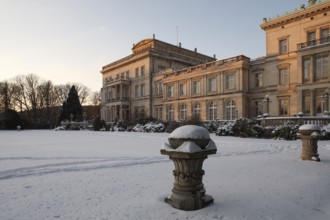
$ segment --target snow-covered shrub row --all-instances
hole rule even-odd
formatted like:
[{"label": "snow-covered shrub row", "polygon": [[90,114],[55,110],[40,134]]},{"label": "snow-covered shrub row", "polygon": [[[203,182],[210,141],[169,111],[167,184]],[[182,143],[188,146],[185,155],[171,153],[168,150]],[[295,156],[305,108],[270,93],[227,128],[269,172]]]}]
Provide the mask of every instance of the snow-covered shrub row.
[{"label": "snow-covered shrub row", "polygon": [[165,126],[164,124],[159,122],[160,123],[154,122],[150,122],[144,125],[140,124],[135,125],[132,129],[133,132],[146,132],[150,133],[161,132],[165,132]]},{"label": "snow-covered shrub row", "polygon": [[221,136],[228,136],[247,137],[263,137],[264,132],[264,128],[262,126],[258,125],[257,121],[252,120],[245,118],[241,118],[231,122],[226,122],[219,126],[216,132],[216,135]]},{"label": "snow-covered shrub row", "polygon": [[289,121],[282,125],[277,127],[273,130],[272,134],[273,138],[277,139],[292,140],[296,140],[297,138],[297,134],[300,126],[297,124],[291,121]]}]

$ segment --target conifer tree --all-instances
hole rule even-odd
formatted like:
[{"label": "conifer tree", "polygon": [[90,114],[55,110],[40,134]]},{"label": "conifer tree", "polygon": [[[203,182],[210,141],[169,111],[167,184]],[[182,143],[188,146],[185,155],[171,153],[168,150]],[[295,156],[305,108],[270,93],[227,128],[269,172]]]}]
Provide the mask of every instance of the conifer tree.
[{"label": "conifer tree", "polygon": [[62,113],[61,114],[60,121],[65,120],[71,120],[71,116],[73,121],[81,121],[82,119],[82,107],[80,103],[77,91],[75,87],[76,86],[72,86],[68,95],[68,96],[67,100],[63,103]]}]

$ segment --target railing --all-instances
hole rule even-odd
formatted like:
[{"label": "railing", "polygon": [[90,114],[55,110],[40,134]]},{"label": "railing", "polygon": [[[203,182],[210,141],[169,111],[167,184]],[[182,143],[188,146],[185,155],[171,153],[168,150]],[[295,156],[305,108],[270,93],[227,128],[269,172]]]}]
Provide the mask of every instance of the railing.
[{"label": "railing", "polygon": [[330,44],[330,36],[327,37],[326,37],[316,40],[312,40],[307,42],[301,43],[297,45],[297,49],[300,50],[307,48],[309,48],[324,44]]},{"label": "railing", "polygon": [[284,125],[286,122],[291,121],[295,123],[300,125],[307,124],[312,124],[320,126],[324,126],[329,124],[330,122],[330,117],[328,116],[305,116],[299,117],[269,117],[258,119],[257,119],[260,123],[261,125],[265,127],[268,126],[273,126]]}]

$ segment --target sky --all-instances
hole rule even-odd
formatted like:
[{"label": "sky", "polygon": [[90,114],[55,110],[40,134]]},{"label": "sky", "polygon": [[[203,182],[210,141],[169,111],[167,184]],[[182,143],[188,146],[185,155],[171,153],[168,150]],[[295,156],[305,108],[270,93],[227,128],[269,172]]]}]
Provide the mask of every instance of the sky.
[{"label": "sky", "polygon": [[18,75],[33,73],[45,80],[50,80],[55,84],[80,83],[88,87],[93,91],[99,91],[102,84],[102,76],[100,72],[103,66],[130,55],[133,44],[147,38],[151,38],[155,34],[156,39],[176,45],[179,41],[184,48],[192,50],[197,47],[198,52],[211,56],[216,55],[217,59],[224,59],[242,54],[253,59],[265,55],[265,33],[260,27],[263,17],[274,17],[300,7],[301,3],[307,4],[307,0],[238,0],[234,1],[214,0],[94,0],[0,0],[0,81],[9,80]]}]

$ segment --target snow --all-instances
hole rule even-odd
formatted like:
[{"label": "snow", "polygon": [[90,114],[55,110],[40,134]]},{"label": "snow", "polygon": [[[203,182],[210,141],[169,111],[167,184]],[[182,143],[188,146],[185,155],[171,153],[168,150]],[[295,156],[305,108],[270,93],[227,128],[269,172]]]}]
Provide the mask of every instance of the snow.
[{"label": "snow", "polygon": [[320,131],[320,127],[317,125],[310,124],[306,124],[301,126],[300,125],[299,130],[309,130],[316,131]]},{"label": "snow", "polygon": [[194,125],[184,125],[186,126],[182,126],[174,130],[169,136],[171,138],[175,138],[192,139],[210,139],[208,130],[203,127]]},{"label": "snow", "polygon": [[172,171],[174,167],[173,162],[166,156],[160,154],[160,147],[167,141],[169,134],[163,133],[147,133],[72,131],[0,131],[0,220],[22,220],[31,219],[36,220],[53,219],[74,220],[107,219],[111,220],[142,219],[146,220],[153,219],[187,219],[191,220],[208,219],[222,219],[235,220],[253,219],[330,220],[330,141],[318,141],[321,163],[299,160],[301,149],[301,140],[294,141],[250,139],[216,136],[211,133],[210,138],[216,143],[218,150],[217,154],[209,156],[203,166],[205,173],[203,181],[207,193],[215,199],[213,204],[201,210],[187,212],[175,209],[163,201],[171,192],[174,182]]},{"label": "snow", "polygon": [[175,149],[171,147],[168,143],[164,143],[161,149],[164,150],[171,152],[177,152],[192,153],[206,151],[215,150],[217,149],[215,144],[211,139],[208,145],[207,145],[205,149],[200,148],[197,144],[192,141],[187,141],[183,142],[183,144],[179,146],[179,147]]}]

